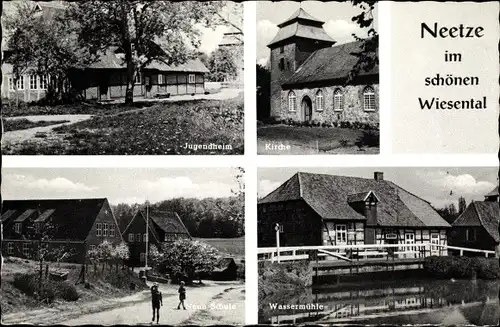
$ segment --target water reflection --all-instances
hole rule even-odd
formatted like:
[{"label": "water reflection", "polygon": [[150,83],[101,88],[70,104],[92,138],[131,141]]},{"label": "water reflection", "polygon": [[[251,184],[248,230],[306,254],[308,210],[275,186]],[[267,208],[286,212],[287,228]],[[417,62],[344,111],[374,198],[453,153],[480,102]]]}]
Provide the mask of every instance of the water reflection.
[{"label": "water reflection", "polygon": [[397,281],[358,282],[349,284],[345,283],[333,286],[312,288],[297,294],[282,294],[269,297],[260,302],[259,317],[259,323],[288,324],[297,324],[310,322],[327,323],[391,324],[491,325],[496,325],[500,316],[499,303],[499,284],[495,281],[445,281],[409,279]]}]

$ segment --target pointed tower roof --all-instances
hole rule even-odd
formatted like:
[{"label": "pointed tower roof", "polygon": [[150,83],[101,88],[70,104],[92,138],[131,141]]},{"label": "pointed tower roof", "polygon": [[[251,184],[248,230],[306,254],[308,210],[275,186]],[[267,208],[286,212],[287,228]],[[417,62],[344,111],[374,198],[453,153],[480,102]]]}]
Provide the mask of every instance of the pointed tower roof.
[{"label": "pointed tower roof", "polygon": [[336,42],[327,34],[323,28],[324,22],[315,18],[305,11],[304,9],[300,8],[285,21],[279,24],[278,23],[279,31],[275,37],[268,45],[269,48],[281,42],[290,38],[295,37],[311,39],[329,43],[332,45]]}]

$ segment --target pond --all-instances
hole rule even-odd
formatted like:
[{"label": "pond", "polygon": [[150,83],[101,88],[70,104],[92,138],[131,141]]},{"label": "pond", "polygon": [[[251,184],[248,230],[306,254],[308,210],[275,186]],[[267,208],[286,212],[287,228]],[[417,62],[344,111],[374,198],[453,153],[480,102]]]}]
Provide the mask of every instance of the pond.
[{"label": "pond", "polygon": [[435,280],[412,278],[390,281],[367,280],[367,281],[318,286],[295,293],[276,294],[259,302],[259,324],[299,324],[304,323],[339,324],[367,324],[372,325],[389,324],[393,325],[410,324],[457,325],[497,325],[500,314],[499,301],[499,281],[474,280]]}]

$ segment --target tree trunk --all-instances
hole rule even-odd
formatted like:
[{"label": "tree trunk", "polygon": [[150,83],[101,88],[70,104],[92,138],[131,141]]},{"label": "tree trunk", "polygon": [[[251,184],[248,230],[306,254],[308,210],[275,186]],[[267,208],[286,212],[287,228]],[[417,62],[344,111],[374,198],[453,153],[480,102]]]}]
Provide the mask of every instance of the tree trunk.
[{"label": "tree trunk", "polygon": [[43,274],[43,260],[40,259],[39,262],[39,292],[39,296],[40,298],[42,294],[42,290]]},{"label": "tree trunk", "polygon": [[134,65],[132,61],[132,57],[130,54],[130,60],[127,60],[127,82],[126,89],[125,104],[128,105],[132,105],[133,103],[133,94],[135,74],[135,69]]}]

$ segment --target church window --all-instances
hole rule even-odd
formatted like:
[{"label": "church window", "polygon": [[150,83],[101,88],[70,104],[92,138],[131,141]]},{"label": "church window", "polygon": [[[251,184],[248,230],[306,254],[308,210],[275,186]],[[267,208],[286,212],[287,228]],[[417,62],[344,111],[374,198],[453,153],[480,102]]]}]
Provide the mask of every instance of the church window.
[{"label": "church window", "polygon": [[369,86],[368,86],[364,89],[363,94],[363,103],[364,111],[375,111],[376,107],[375,100],[375,93],[373,87]]},{"label": "church window", "polygon": [[296,96],[294,92],[292,91],[290,91],[288,95],[288,107],[289,111],[293,111],[292,112],[296,111],[297,104],[296,103]]},{"label": "church window", "polygon": [[280,49],[280,53],[284,53],[284,46],[281,46]]},{"label": "church window", "polygon": [[284,70],[285,66],[284,62],[284,58],[281,58],[279,64],[279,66],[280,70]]},{"label": "church window", "polygon": [[323,93],[320,89],[316,94],[316,110],[319,111],[323,111],[324,107],[324,100]]},{"label": "church window", "polygon": [[336,89],[334,92],[334,110],[337,111],[343,111],[344,103],[344,98],[343,93],[341,89]]}]

